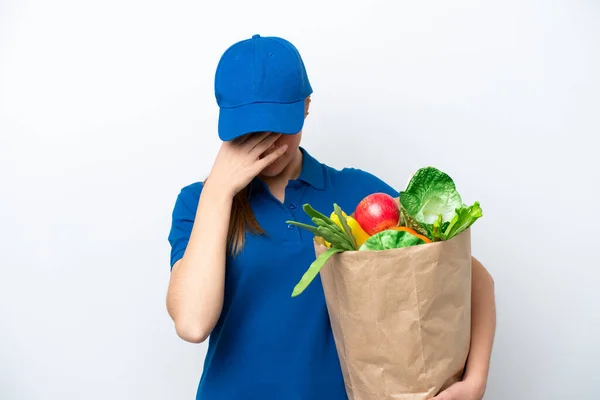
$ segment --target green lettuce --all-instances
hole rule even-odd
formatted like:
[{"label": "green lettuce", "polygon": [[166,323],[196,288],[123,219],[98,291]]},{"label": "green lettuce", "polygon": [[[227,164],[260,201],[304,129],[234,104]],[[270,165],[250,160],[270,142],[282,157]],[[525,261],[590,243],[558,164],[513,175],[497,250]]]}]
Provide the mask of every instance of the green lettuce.
[{"label": "green lettuce", "polygon": [[402,220],[405,225],[428,237],[434,241],[447,240],[457,235],[467,229],[479,218],[483,215],[478,201],[471,206],[464,205],[460,195],[456,189],[455,183],[449,175],[433,167],[420,168],[411,179],[405,190],[399,193],[400,200]]},{"label": "green lettuce", "polygon": [[370,237],[363,243],[359,249],[359,251],[371,251],[393,249],[402,248],[417,245],[424,244],[425,241],[405,231],[391,230],[384,230]]},{"label": "green lettuce", "polygon": [[475,221],[483,216],[483,213],[481,208],[479,202],[475,202],[473,205],[468,207],[464,206],[461,208],[456,210],[456,214],[445,230],[444,233],[445,240],[451,239],[452,237],[456,236],[461,233],[472,225]]}]

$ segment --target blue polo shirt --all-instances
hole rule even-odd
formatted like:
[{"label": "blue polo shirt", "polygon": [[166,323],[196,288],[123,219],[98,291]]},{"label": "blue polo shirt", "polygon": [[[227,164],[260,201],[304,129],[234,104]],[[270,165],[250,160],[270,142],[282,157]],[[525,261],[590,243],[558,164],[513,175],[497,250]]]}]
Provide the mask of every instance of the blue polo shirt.
[{"label": "blue polo shirt", "polygon": [[[299,178],[288,183],[283,203],[271,195],[267,187],[258,179],[254,179],[250,201],[257,219],[268,235],[264,236],[248,235],[243,251],[235,258],[227,259],[223,311],[209,339],[208,350],[197,393],[197,400],[343,400],[347,398],[320,279],[316,278],[300,296],[291,299],[292,290],[314,259],[313,233],[285,223],[288,219],[313,224],[301,208],[305,202],[327,215],[331,213],[334,202],[350,215],[365,196],[375,192],[384,192],[397,197],[398,192],[378,178],[362,170],[351,168],[336,170],[316,160],[302,147],[303,156],[302,169]],[[171,266],[182,257],[190,235],[202,187],[202,183],[194,183],[182,189],[176,201],[169,238],[172,247]]]}]

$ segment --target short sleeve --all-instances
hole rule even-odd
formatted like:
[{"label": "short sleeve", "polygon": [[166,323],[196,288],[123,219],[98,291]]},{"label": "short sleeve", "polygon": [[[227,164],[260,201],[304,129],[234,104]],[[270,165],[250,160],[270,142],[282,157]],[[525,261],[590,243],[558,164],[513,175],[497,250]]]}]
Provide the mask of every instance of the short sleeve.
[{"label": "short sleeve", "polygon": [[362,169],[352,169],[352,179],[359,190],[361,199],[373,193],[385,193],[393,197],[398,197],[400,192],[380,178]]},{"label": "short sleeve", "polygon": [[182,258],[185,252],[193,227],[201,189],[201,185],[195,184],[182,189],[177,197],[172,213],[172,219],[170,231],[168,236],[168,240],[171,246],[170,259],[170,267],[172,268],[175,263]]}]

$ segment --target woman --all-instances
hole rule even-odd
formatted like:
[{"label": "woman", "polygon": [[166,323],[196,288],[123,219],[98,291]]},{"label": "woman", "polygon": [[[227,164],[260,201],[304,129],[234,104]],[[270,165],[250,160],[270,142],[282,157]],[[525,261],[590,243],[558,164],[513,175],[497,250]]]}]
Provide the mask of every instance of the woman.
[{"label": "woman", "polygon": [[[210,338],[203,374],[198,388],[197,400],[341,400],[347,398],[323,294],[318,279],[299,297],[290,298],[291,290],[314,259],[314,251],[311,234],[285,222],[291,220],[310,222],[300,206],[308,202],[317,209],[330,209],[335,201],[345,210],[353,210],[361,199],[376,191],[398,196],[398,192],[376,177],[362,170],[351,168],[336,170],[316,160],[300,144],[304,121],[308,114],[312,89],[301,57],[294,46],[284,39],[256,35],[229,47],[219,62],[215,78],[215,92],[220,111],[218,129],[222,145],[206,181],[183,187],[176,201],[170,235],[172,272],[168,290],[167,305],[178,335],[188,342],[199,343]],[[485,389],[495,324],[492,280],[481,264],[475,261],[473,265],[473,344],[464,380],[439,395],[437,399],[480,400]]]}]

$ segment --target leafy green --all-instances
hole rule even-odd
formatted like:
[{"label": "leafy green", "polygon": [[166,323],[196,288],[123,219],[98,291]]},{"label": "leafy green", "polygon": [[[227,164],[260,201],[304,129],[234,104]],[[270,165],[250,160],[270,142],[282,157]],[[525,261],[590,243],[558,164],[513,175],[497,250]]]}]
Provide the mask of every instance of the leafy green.
[{"label": "leafy green", "polygon": [[[309,204],[304,204],[303,209],[308,216],[310,216],[312,221],[316,226],[313,226],[295,221],[292,220],[286,221],[286,223],[297,226],[312,232],[315,236],[320,237],[332,244],[332,246],[339,249],[348,251],[357,250],[357,246],[356,241],[349,227],[341,228],[328,217],[312,208]],[[337,204],[333,204],[337,212],[341,213],[343,212]]]},{"label": "leafy green", "polygon": [[401,206],[400,211],[403,225],[413,229],[417,232],[423,235],[427,236],[431,238],[432,234],[430,225],[424,225],[416,221],[416,219],[409,215],[405,208]]},{"label": "leafy green", "polygon": [[332,247],[321,253],[309,267],[295,287],[292,293],[292,298],[301,294],[315,278],[326,263],[334,254],[346,251],[352,251],[357,250],[357,243],[350,228],[343,217],[343,211],[336,203],[333,208],[341,223],[342,227],[339,226],[328,217],[312,208],[309,204],[304,204],[303,209],[315,225],[314,226],[291,220],[285,222],[312,232],[315,236],[324,240],[330,243]]},{"label": "leafy green", "polygon": [[332,220],[325,215],[316,210],[309,204],[304,204],[303,207],[304,212],[313,219],[316,218],[325,222],[330,225],[336,225]]},{"label": "leafy green", "polygon": [[444,229],[446,227],[450,224],[447,221],[444,225],[442,214],[439,214],[438,217],[434,223],[433,222],[431,233],[431,237],[432,241],[438,241],[445,240]]},{"label": "leafy green", "polygon": [[[424,227],[428,234],[432,234],[433,225],[441,214],[442,218],[442,223],[452,220],[456,212],[456,209],[463,206],[462,200],[460,195],[457,191],[454,183],[450,176],[443,172],[433,167],[426,167],[418,170],[412,178],[404,191],[400,193],[400,202],[401,206],[405,211],[405,219],[409,220],[411,219],[422,226],[420,233]],[[410,226],[414,229],[417,230],[414,226]]]},{"label": "leafy green", "polygon": [[479,202],[475,202],[473,205],[468,207],[464,206],[461,208],[456,210],[456,213],[454,217],[447,227],[444,232],[445,240],[451,239],[470,227],[475,221],[483,216],[483,213]]},{"label": "leafy green", "polygon": [[412,178],[404,191],[400,192],[400,201],[402,218],[405,225],[428,237],[433,241],[447,240],[459,234],[468,228],[479,218],[483,215],[482,211],[478,202],[469,207],[463,204],[461,197],[456,188],[455,184],[449,175],[433,167],[426,167],[418,170]]},{"label": "leafy green", "polygon": [[294,225],[312,232],[316,237],[320,237],[330,243],[335,247],[344,250],[355,250],[355,248],[338,226],[334,228],[331,226],[326,224],[314,217],[313,220],[318,226],[316,227],[306,224],[291,220],[285,222],[289,224]]},{"label": "leafy green", "polygon": [[334,210],[341,224],[346,235],[351,242],[353,249],[354,250],[358,248],[357,242],[353,234],[351,229],[348,224],[342,210],[338,205],[334,203]]},{"label": "leafy green", "polygon": [[295,287],[292,293],[292,297],[295,297],[301,294],[309,285],[319,273],[323,267],[326,263],[334,254],[339,253],[345,250],[333,247],[327,250],[320,254],[310,266],[306,272],[303,275],[301,279]]},{"label": "leafy green", "polygon": [[426,243],[422,239],[413,235],[408,232],[390,229],[382,231],[368,238],[359,249],[359,251],[371,251],[393,249],[402,248]]}]

